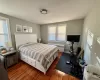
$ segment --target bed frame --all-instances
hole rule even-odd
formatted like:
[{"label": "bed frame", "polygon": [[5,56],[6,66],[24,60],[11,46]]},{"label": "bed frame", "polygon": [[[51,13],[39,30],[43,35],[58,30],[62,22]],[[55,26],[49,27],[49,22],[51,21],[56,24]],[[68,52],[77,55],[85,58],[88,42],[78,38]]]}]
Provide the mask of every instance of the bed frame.
[{"label": "bed frame", "polygon": [[[54,53],[53,57],[52,57],[50,62],[47,66],[47,69],[44,68],[39,62],[34,59],[27,56],[22,53],[20,53],[20,59],[25,62],[37,69],[44,73],[45,75],[50,66],[56,58],[58,55],[58,51],[54,51],[53,53]],[[16,46],[16,50],[18,46],[29,42],[33,42],[37,43],[37,35],[35,34],[15,34]]]}]

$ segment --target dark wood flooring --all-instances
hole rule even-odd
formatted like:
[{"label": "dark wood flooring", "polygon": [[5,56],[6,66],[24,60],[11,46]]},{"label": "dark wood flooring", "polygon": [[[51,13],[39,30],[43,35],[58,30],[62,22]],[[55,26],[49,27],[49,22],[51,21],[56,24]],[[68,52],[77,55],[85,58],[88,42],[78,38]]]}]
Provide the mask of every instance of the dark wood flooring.
[{"label": "dark wood flooring", "polygon": [[58,62],[61,55],[61,53],[59,53],[59,55],[55,61],[53,63],[45,75],[41,72],[33,67],[21,61],[17,64],[9,68],[8,69],[8,75],[10,80],[78,80],[78,79],[74,77],[64,73],[60,71],[55,69],[56,66]]}]

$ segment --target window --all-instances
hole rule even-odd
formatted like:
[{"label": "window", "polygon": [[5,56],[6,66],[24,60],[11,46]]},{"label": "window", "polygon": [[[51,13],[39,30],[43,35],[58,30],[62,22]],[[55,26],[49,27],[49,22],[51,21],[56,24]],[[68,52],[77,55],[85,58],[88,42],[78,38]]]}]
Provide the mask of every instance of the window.
[{"label": "window", "polygon": [[48,31],[49,35],[49,40],[55,40],[56,38],[56,27],[54,26],[50,26],[49,29],[49,33]]},{"label": "window", "polygon": [[93,42],[93,37],[94,37],[93,33],[89,30],[88,29],[87,38],[87,42],[89,46],[92,46]]},{"label": "window", "polygon": [[60,24],[62,25],[57,25],[49,26],[48,29],[48,40],[51,41],[65,41],[66,39],[66,25],[64,24]]},{"label": "window", "polygon": [[57,32],[58,32],[57,35],[57,40],[60,41],[65,41],[66,31],[66,25],[58,25]]},{"label": "window", "polygon": [[0,17],[0,46],[8,46],[8,43],[11,42],[9,31],[8,24],[8,19],[6,18]]}]

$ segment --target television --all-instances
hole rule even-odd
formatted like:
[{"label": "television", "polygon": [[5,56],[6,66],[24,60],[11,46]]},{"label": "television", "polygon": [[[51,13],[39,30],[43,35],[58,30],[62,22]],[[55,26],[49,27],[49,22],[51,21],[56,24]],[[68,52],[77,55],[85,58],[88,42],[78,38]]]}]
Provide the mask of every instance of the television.
[{"label": "television", "polygon": [[74,42],[79,42],[80,40],[80,35],[67,35],[67,41]]}]

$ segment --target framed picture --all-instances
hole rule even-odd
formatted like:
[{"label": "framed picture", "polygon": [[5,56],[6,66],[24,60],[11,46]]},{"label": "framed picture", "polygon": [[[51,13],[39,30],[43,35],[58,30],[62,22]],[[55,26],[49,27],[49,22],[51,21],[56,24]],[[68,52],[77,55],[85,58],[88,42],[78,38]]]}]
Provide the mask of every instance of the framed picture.
[{"label": "framed picture", "polygon": [[29,31],[29,33],[32,33],[32,27],[28,27]]},{"label": "framed picture", "polygon": [[22,32],[22,25],[16,25],[16,32]]},{"label": "framed picture", "polygon": [[23,26],[23,32],[28,32],[29,31],[27,26]]}]

